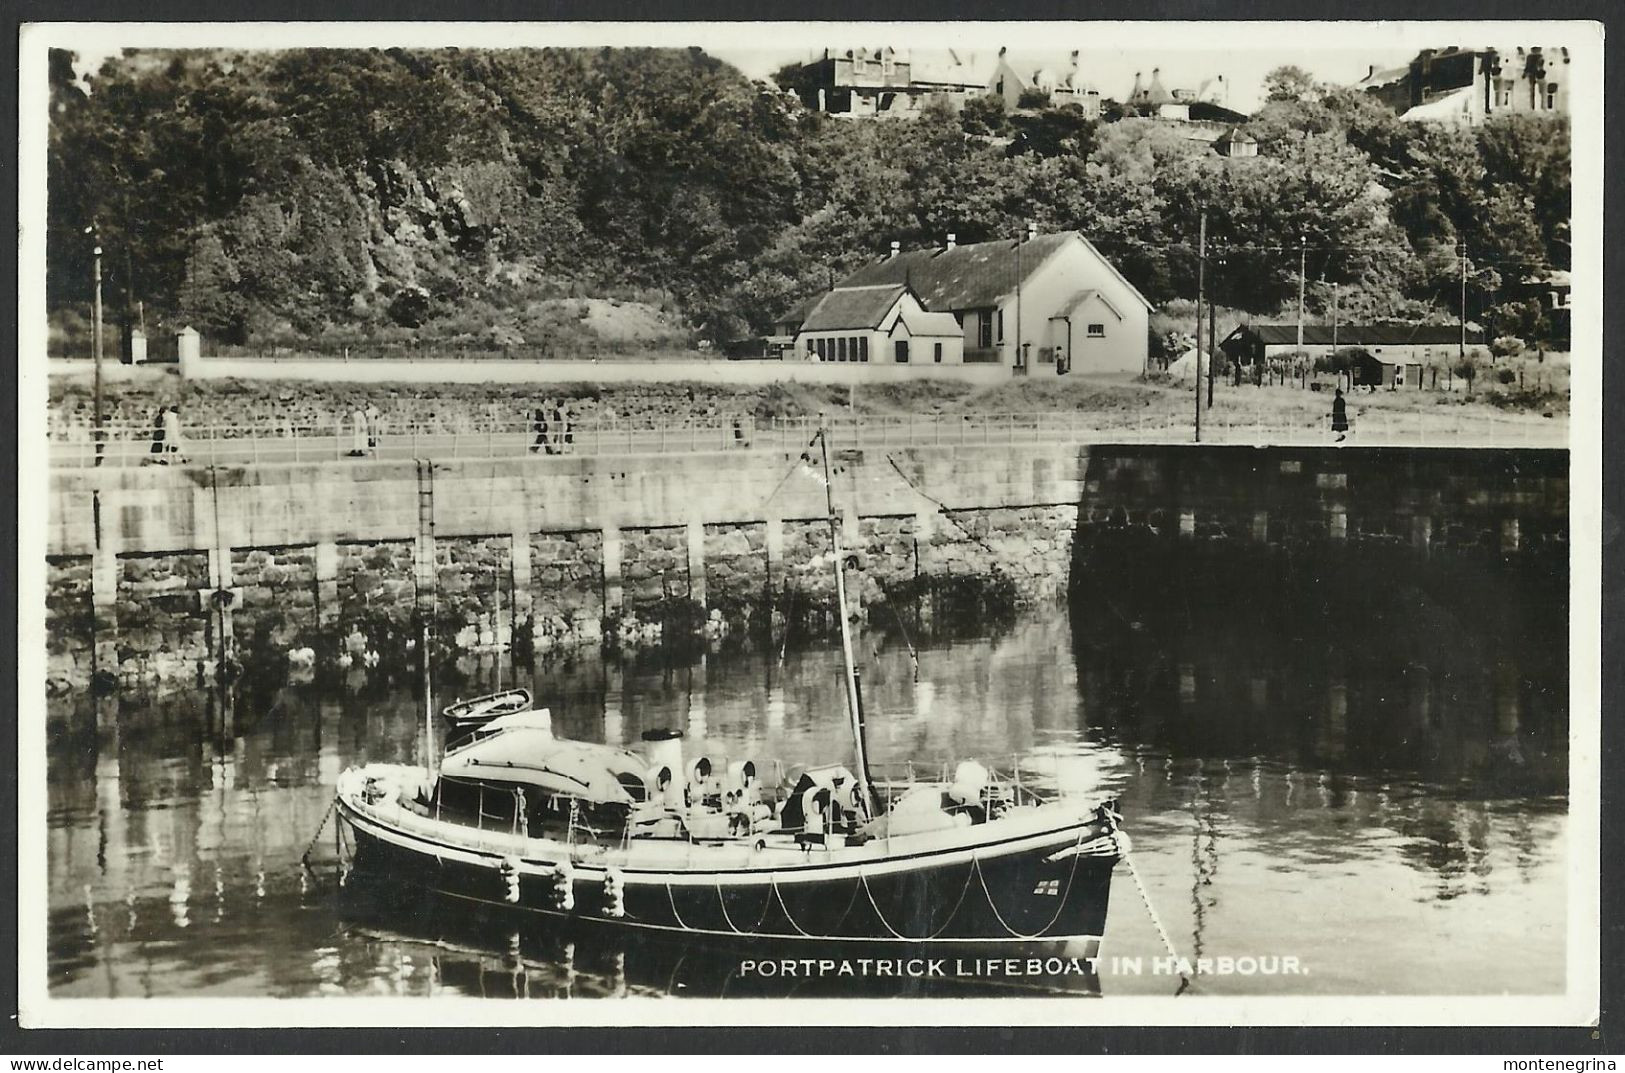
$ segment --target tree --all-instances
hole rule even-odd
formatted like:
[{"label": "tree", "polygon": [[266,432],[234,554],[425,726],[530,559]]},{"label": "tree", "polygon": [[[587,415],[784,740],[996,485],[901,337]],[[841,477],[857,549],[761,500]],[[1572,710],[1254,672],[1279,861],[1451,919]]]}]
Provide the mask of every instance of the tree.
[{"label": "tree", "polygon": [[1266,102],[1287,101],[1311,101],[1318,95],[1318,84],[1308,72],[1294,65],[1284,65],[1267,72],[1263,82],[1263,86]]},{"label": "tree", "polygon": [[1004,133],[1008,126],[1005,106],[1002,97],[991,94],[969,99],[964,104],[960,113],[960,122],[965,133],[976,135],[996,135]]},{"label": "tree", "polygon": [[1066,155],[1087,159],[1094,148],[1095,124],[1080,107],[1074,104],[1068,104],[1058,108],[1046,109],[1031,117],[1017,117],[1012,121],[1018,132],[1010,148],[1010,154],[1033,153],[1044,157]]},{"label": "tree", "polygon": [[1017,107],[1024,109],[1043,109],[1048,107],[1050,103],[1050,95],[1048,91],[1036,86],[1022,90],[1018,97]]}]

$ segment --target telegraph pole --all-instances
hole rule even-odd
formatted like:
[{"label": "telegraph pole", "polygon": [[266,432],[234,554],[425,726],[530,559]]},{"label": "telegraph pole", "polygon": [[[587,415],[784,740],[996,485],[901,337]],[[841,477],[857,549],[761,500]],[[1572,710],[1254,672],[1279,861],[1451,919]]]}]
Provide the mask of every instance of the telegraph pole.
[{"label": "telegraph pole", "polygon": [[1339,384],[1341,383],[1342,372],[1337,369],[1336,362],[1338,335],[1338,306],[1339,286],[1335,281],[1332,285],[1332,334],[1331,353],[1334,372],[1337,376]]},{"label": "telegraph pole", "polygon": [[1460,301],[1458,359],[1465,362],[1466,330],[1465,316],[1467,295],[1467,258],[1465,241],[1461,241],[1459,245],[1460,253]]},{"label": "telegraph pole", "polygon": [[1301,357],[1304,345],[1304,310],[1306,259],[1306,236],[1300,236],[1300,265],[1298,295],[1297,337],[1297,349]]},{"label": "telegraph pole", "polygon": [[[1211,288],[1208,294],[1208,345],[1209,367],[1207,381],[1207,408],[1211,410],[1214,400],[1214,383],[1216,375],[1216,304]],[[1219,257],[1219,263],[1223,263],[1223,258]]]},{"label": "telegraph pole", "polygon": [[98,466],[102,464],[104,451],[103,432],[103,396],[102,387],[103,337],[102,276],[101,264],[102,250],[99,240],[99,231],[94,223],[87,230],[93,237],[93,281],[94,285],[92,338],[93,348],[93,426],[94,464]]},{"label": "telegraph pole", "polygon": [[1197,317],[1194,354],[1195,358],[1195,442],[1201,443],[1202,384],[1201,367],[1201,321],[1204,286],[1207,214],[1204,208],[1200,215],[1199,230],[1197,293],[1196,311]]}]

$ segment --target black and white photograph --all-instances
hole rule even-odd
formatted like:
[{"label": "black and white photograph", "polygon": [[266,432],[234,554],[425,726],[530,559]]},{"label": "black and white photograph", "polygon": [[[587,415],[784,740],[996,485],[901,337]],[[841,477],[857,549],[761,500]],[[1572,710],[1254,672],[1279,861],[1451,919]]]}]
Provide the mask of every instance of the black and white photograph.
[{"label": "black and white photograph", "polygon": [[1194,1025],[1594,1023],[1599,1003],[1602,27],[1592,23],[35,23],[22,29],[19,405],[19,977],[22,1027],[852,1023]]}]

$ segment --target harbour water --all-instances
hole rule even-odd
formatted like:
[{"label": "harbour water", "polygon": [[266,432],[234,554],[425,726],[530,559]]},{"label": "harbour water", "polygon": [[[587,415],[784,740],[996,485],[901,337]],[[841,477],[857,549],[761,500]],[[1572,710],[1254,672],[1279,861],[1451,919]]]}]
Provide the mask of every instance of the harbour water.
[{"label": "harbour water", "polygon": [[[1532,635],[1487,647],[1459,638],[1436,658],[1354,660],[1308,645],[1239,660],[1223,631],[1195,629],[1127,643],[1104,642],[1057,606],[948,642],[875,631],[860,640],[873,758],[930,768],[951,757],[1022,758],[1027,770],[1119,792],[1139,878],[1177,954],[1200,968],[1190,995],[1553,993],[1564,981],[1567,716],[1562,636]],[[55,996],[272,996],[463,994],[514,997],[758,994],[1173,994],[1179,977],[1128,868],[1117,868],[1104,950],[1098,964],[948,961],[941,975],[841,975],[763,978],[755,951],[591,939],[424,905],[406,913],[338,883],[333,825],[322,826],[336,775],[350,763],[420,758],[426,722],[407,677],[352,667],[339,682],[291,682],[282,668],[245,679],[228,701],[210,689],[52,702],[49,743],[49,973]],[[782,650],[744,645],[689,657],[553,660],[523,670],[487,659],[439,675],[436,704],[503,685],[527,684],[569,737],[635,743],[644,729],[675,725],[712,753],[790,761],[845,755],[837,646],[815,642]]]}]

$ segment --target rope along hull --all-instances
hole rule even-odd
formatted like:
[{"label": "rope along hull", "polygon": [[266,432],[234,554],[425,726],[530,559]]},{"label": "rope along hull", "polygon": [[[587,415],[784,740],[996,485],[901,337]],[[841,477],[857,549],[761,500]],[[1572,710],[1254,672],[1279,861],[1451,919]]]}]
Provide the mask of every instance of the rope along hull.
[{"label": "rope along hull", "polygon": [[1112,832],[1101,822],[1089,822],[1000,844],[917,855],[900,868],[895,860],[866,866],[809,866],[775,871],[737,870],[712,876],[617,870],[618,906],[605,870],[577,864],[563,879],[555,866],[425,839],[340,804],[339,814],[353,838],[353,870],[367,879],[550,918],[672,933],[796,941],[932,944],[1081,941],[1092,956],[1105,927],[1111,872],[1119,857]]}]

